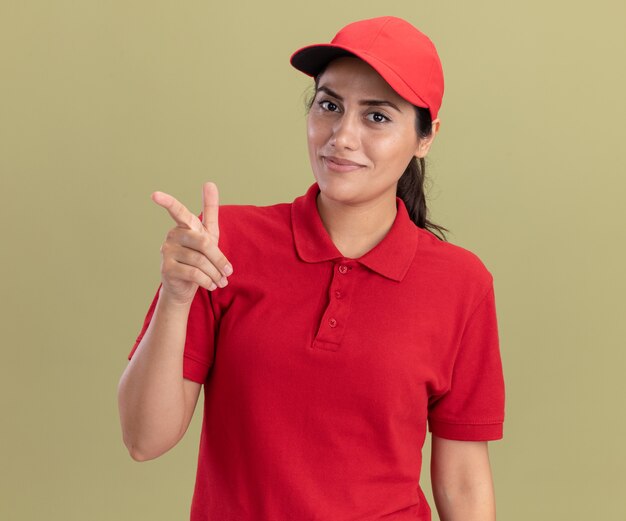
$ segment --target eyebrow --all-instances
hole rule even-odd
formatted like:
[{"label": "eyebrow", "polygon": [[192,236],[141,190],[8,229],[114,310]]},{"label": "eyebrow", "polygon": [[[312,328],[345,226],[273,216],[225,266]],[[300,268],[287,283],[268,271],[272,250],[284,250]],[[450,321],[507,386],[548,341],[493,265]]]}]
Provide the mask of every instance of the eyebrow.
[{"label": "eyebrow", "polygon": [[[397,111],[401,113],[402,112],[396,105],[389,101],[381,100],[370,99],[368,100],[362,100],[358,103],[361,105],[370,106],[388,106],[393,108]],[[343,101],[343,98],[329,88],[325,86],[319,86],[316,92],[322,91],[339,100],[339,101]]]}]

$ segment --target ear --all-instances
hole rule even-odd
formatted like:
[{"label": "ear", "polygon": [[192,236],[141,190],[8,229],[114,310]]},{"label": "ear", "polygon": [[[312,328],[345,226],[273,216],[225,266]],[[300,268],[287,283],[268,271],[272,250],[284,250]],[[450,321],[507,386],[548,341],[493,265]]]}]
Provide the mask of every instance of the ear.
[{"label": "ear", "polygon": [[429,137],[420,140],[418,147],[415,152],[414,156],[418,158],[422,158],[426,156],[435,137],[439,130],[440,126],[440,122],[439,117],[432,122],[432,131]]}]

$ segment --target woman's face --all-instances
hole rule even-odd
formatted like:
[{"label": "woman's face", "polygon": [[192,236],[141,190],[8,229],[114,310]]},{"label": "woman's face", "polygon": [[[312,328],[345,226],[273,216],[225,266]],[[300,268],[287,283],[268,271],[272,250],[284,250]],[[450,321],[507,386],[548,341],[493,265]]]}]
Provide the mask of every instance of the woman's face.
[{"label": "woman's face", "polygon": [[[395,200],[397,183],[412,157],[425,155],[429,146],[420,145],[416,130],[416,114],[413,106],[397,94],[377,72],[364,61],[353,57],[342,57],[332,61],[321,75],[313,103],[307,117],[308,150],[314,176],[322,192],[333,200],[355,205],[377,201]],[[337,164],[336,160],[341,163],[350,162],[354,164]]]}]

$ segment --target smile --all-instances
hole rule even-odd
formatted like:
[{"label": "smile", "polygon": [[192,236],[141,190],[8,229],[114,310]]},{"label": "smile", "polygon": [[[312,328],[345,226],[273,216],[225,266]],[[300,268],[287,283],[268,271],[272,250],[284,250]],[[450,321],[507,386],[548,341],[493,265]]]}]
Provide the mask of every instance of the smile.
[{"label": "smile", "polygon": [[342,161],[346,164],[341,164],[337,162],[333,161],[333,159],[329,157],[323,156],[322,158],[326,167],[330,170],[338,172],[348,172],[356,170],[363,167],[361,165],[347,161]]}]

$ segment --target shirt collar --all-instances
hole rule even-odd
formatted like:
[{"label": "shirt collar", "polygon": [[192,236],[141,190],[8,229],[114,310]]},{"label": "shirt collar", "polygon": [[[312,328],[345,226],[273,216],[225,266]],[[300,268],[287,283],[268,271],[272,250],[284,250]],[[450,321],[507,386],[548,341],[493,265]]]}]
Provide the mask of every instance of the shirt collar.
[{"label": "shirt collar", "polygon": [[[391,228],[382,241],[364,255],[355,260],[361,264],[382,275],[396,281],[401,281],[406,274],[412,262],[416,252],[419,234],[417,227],[410,218],[404,202],[400,197],[396,196],[397,214]],[[296,249],[299,257],[305,262],[321,262],[344,257],[334,244],[325,228],[317,208],[316,199],[319,192],[319,186],[316,181],[310,186],[305,194],[295,198],[291,206],[292,227]]]}]

